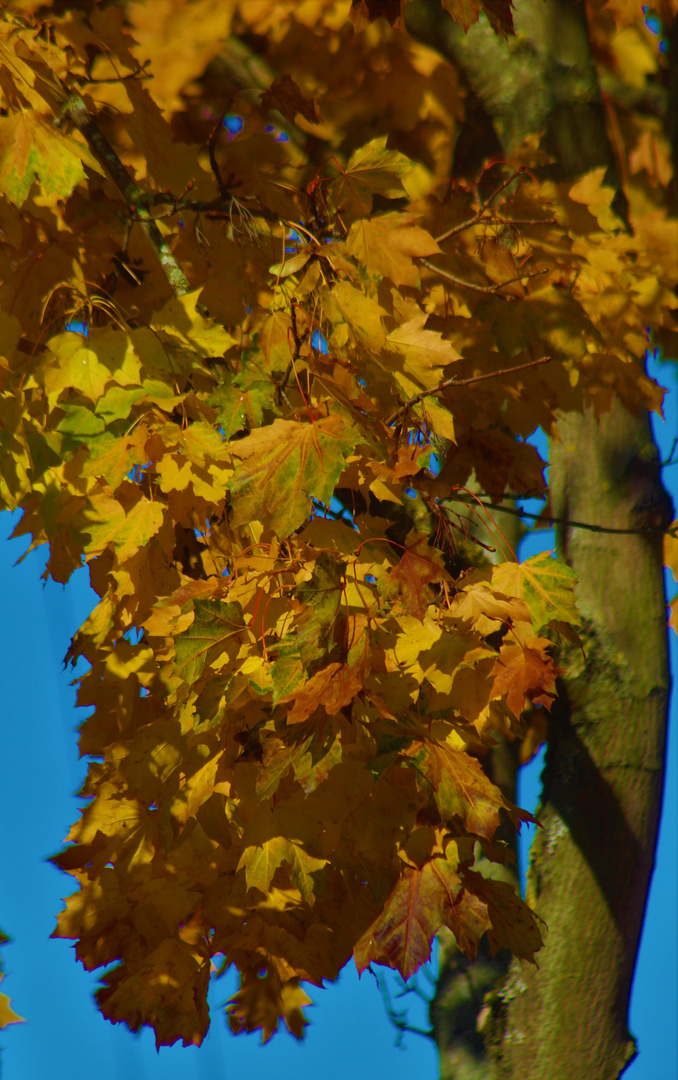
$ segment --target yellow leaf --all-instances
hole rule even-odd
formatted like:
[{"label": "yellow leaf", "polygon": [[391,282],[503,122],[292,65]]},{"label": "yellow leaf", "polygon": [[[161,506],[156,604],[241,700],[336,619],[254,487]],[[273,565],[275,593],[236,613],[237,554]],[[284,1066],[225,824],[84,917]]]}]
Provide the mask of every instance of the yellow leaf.
[{"label": "yellow leaf", "polygon": [[13,115],[0,118],[0,190],[18,207],[22,207],[34,182],[38,181],[44,196],[54,195],[65,200],[85,177],[83,162],[97,172],[102,173],[101,167],[88,150],[73,137],[64,134],[34,109],[25,109]]},{"label": "yellow leaf", "polygon": [[532,557],[523,563],[504,563],[492,568],[492,584],[507,597],[515,597],[524,601],[530,613],[535,632],[553,620],[579,625],[581,621],[574,594],[575,574],[567,565],[551,557],[550,553],[544,553]]},{"label": "yellow leaf", "polygon": [[571,200],[585,205],[596,218],[601,228],[606,231],[614,231],[620,227],[620,220],[610,207],[615,195],[614,189],[603,184],[606,171],[605,167],[601,167],[588,173],[573,185],[568,192]]},{"label": "yellow leaf", "polygon": [[84,513],[85,523],[84,531],[91,537],[85,549],[91,554],[100,553],[110,544],[115,548],[118,559],[122,562],[148,543],[149,539],[158,533],[165,519],[165,509],[161,503],[142,498],[126,513],[123,507],[117,500],[105,495],[93,497]]},{"label": "yellow leaf", "polygon": [[429,315],[423,312],[393,330],[387,337],[388,346],[404,357],[406,369],[417,378],[418,382],[430,389],[437,385],[443,378],[443,368],[461,358],[450,342],[443,340],[441,332],[423,329]]},{"label": "yellow leaf", "polygon": [[[14,1012],[10,1005],[11,999],[3,993],[0,993],[0,1028],[3,1028],[11,1024],[19,1022],[25,1022],[24,1019]],[[4,977],[0,972],[0,982]]]},{"label": "yellow leaf", "polygon": [[346,251],[359,260],[369,273],[389,278],[396,286],[402,284],[419,287],[419,270],[412,261],[412,256],[426,256],[440,251],[438,244],[428,232],[413,223],[417,218],[411,214],[389,214],[374,218],[359,220],[353,224],[346,242]]},{"label": "yellow leaf", "polygon": [[160,312],[153,317],[151,327],[174,337],[178,337],[193,348],[198,356],[208,358],[221,356],[236,343],[236,339],[221,326],[214,321],[203,316],[197,309],[201,290],[197,289],[192,292],[174,298],[166,304]]},{"label": "yellow leaf", "polygon": [[329,302],[325,304],[328,317],[334,321],[338,313],[349,326],[359,343],[374,352],[379,352],[385,341],[385,332],[381,318],[388,313],[377,302],[345,281],[341,281],[332,290]]}]

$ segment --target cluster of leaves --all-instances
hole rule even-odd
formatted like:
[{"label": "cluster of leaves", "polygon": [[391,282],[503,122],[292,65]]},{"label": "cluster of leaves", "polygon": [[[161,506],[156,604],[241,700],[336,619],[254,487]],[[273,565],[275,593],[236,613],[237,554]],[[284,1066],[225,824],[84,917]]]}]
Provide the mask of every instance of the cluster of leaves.
[{"label": "cluster of leaves", "polygon": [[[536,918],[512,889],[483,869],[510,856],[494,835],[501,820],[533,820],[504,797],[479,764],[497,731],[521,739],[532,707],[549,708],[555,693],[554,640],[578,626],[571,570],[547,556],[494,564],[469,556],[470,524],[480,514],[503,547],[501,533],[466,491],[471,476],[491,498],[544,493],[543,462],[525,439],[539,426],[553,432],[557,408],[607,407],[614,392],[632,407],[661,409],[662,391],[642,370],[648,324],[669,344],[676,261],[650,161],[671,168],[660,134],[634,158],[644,182],[628,187],[632,231],[614,216],[602,169],[572,184],[539,178],[540,150],[529,144],[508,168],[487,168],[476,181],[450,183],[447,175],[464,103],[455,70],[404,32],[400,3],[179,1],[161,4],[10,5],[1,34],[0,201],[0,491],[5,506],[24,510],[16,534],[50,546],[46,574],[63,583],[85,561],[100,602],[73,641],[68,657],[88,661],[77,702],[93,711],[82,727],[80,751],[91,758],[84,811],[55,862],[80,885],[57,922],[87,969],[107,968],[97,998],[108,1019],[154,1027],[158,1043],[200,1043],[208,1027],[207,986],[213,964],[238,965],[242,987],[228,1007],[232,1030],[303,1030],[304,981],[320,986],[354,956],[359,971],[380,962],[408,977],[429,957],[433,935],[446,925],[470,957],[482,936],[530,961],[542,942]],[[511,32],[509,2],[444,3],[465,27],[484,11],[500,32]],[[612,43],[627,29],[627,6],[599,14],[613,20]]]}]

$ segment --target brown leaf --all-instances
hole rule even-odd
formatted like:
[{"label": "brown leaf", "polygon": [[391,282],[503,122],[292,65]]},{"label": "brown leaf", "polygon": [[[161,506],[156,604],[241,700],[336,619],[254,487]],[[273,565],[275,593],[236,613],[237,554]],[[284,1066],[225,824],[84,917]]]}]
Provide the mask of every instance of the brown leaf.
[{"label": "brown leaf", "polygon": [[336,715],[344,707],[349,705],[363,685],[356,677],[353,671],[346,664],[332,663],[317,672],[305,683],[295,689],[292,694],[280,700],[280,704],[294,699],[294,705],[287,711],[287,722],[291,724],[301,723],[313,714],[318,707],[322,706],[328,715]]},{"label": "brown leaf", "polygon": [[487,929],[488,939],[493,956],[502,946],[508,948],[516,957],[535,963],[535,953],[542,947],[543,942],[536,916],[517,894],[511,884],[492,878],[487,878],[473,870],[465,869],[463,873],[464,890],[472,894],[486,909],[490,925]]},{"label": "brown leaf", "polygon": [[549,710],[556,695],[555,681],[560,671],[547,651],[553,645],[549,640],[533,635],[530,627],[520,624],[506,634],[500,650],[499,658],[492,669],[494,680],[491,693],[493,697],[506,696],[508,707],[518,718],[529,701],[542,705]]},{"label": "brown leaf", "polygon": [[428,543],[428,535],[413,532],[408,536],[405,549],[398,564],[387,573],[386,596],[398,596],[406,612],[423,621],[432,596],[427,587],[432,583],[450,579],[443,565],[441,553]]},{"label": "brown leaf", "polygon": [[286,74],[275,79],[267,90],[260,94],[261,106],[263,111],[276,110],[282,114],[285,118],[294,123],[296,117],[299,113],[312,124],[320,123],[321,119],[316,99],[306,99],[292,77]]}]

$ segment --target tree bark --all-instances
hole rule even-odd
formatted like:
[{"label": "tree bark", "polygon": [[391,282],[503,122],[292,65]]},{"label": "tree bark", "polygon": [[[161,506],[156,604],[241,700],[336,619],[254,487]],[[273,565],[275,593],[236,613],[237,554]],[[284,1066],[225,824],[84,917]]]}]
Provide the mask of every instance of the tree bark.
[{"label": "tree bark", "polygon": [[[449,942],[442,942],[439,986],[431,1011],[444,1080],[565,1080],[575,1077],[615,1080],[636,1054],[627,1021],[629,997],[652,868],[662,798],[669,673],[660,530],[672,521],[670,500],[661,486],[658,458],[646,412],[634,417],[618,402],[599,419],[591,412],[561,416],[558,436],[550,445],[553,515],[612,528],[649,530],[644,534],[610,535],[565,528],[559,537],[559,553],[578,573],[578,599],[585,620],[584,657],[573,652],[551,719],[538,834],[531,851],[527,899],[549,927],[538,968],[513,961],[483,1029],[484,1045],[459,1032],[453,1016],[460,1003],[449,992],[460,964]],[[584,5],[567,0],[516,0],[516,38],[507,43],[495,35],[484,19],[465,34],[433,0],[408,5],[410,30],[446,54],[466,77],[476,112],[485,112],[507,157],[528,133],[546,132],[543,141],[555,158],[554,177],[572,178],[605,164],[608,184],[618,186],[617,168],[607,137],[595,68],[591,56]],[[470,173],[488,156],[489,141],[461,138],[457,149],[478,159],[454,163]],[[624,216],[626,201],[619,189],[615,210]]]}]

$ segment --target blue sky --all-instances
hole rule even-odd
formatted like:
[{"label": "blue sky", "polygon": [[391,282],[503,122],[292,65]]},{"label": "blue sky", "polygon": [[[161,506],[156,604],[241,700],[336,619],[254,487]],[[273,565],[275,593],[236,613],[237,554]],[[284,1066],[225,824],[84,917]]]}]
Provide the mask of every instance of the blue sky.
[{"label": "blue sky", "polygon": [[[360,982],[349,964],[336,985],[309,991],[317,1006],[308,1012],[312,1023],[302,1044],[281,1032],[264,1048],[255,1036],[231,1036],[218,1008],[235,989],[235,979],[228,976],[213,985],[211,993],[212,1027],[202,1048],[156,1048],[150,1031],[134,1037],[120,1025],[112,1026],[98,1015],[91,996],[97,980],[76,963],[70,943],[49,939],[62,897],[72,890],[68,878],[44,860],[58,850],[78,811],[74,796],[86,772],[76,749],[78,717],[69,675],[60,664],[72,635],[89,613],[92,601],[86,570],[77,573],[67,587],[39,582],[45,555],[34,551],[19,566],[12,565],[27,547],[25,539],[6,542],[12,526],[9,514],[0,514],[0,578],[5,612],[0,627],[0,654],[3,659],[3,698],[0,812],[4,826],[0,835],[0,927],[14,940],[1,951],[6,975],[1,988],[27,1022],[1,1030],[2,1080],[67,1080],[93,1073],[100,1080],[218,1080],[246,1074],[249,1080],[290,1080],[302,1071],[330,1080],[388,1075],[389,1080],[437,1080],[437,1055],[428,1040],[409,1034],[399,1049],[375,981],[367,972]],[[678,961],[676,913],[677,855],[678,702],[673,696],[667,785],[659,848],[631,1007],[631,1026],[641,1053],[625,1074],[625,1080],[657,1080],[678,1074],[675,1018],[678,1013]],[[676,369],[654,366],[652,372],[669,390],[665,422],[655,425],[664,459],[678,430]],[[536,805],[541,764],[538,760],[522,771],[519,802],[529,810]],[[523,544],[521,558],[553,547],[552,533],[542,531]],[[408,999],[410,1023],[426,1027],[425,1006],[413,995]],[[678,465],[667,469],[665,479],[678,506]],[[678,638],[671,634],[672,670],[678,673]],[[530,840],[524,832],[523,851]]]}]

